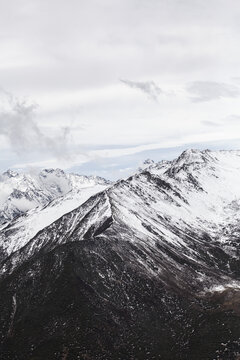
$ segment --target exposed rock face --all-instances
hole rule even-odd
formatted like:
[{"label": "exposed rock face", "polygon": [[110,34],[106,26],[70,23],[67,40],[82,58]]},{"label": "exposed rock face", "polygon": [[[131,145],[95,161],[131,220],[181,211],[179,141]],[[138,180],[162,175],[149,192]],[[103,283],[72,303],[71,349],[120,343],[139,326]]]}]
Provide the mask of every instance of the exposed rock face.
[{"label": "exposed rock face", "polygon": [[[18,246],[13,224],[3,229],[0,246],[4,249],[1,254],[0,307],[0,335],[2,359],[135,359],[181,359],[188,360],[238,359],[240,355],[240,294],[239,221],[240,189],[239,185],[240,167],[240,151],[221,151],[217,152],[189,150],[172,162],[149,163],[148,167],[92,196],[79,207],[67,213]],[[18,235],[25,227],[25,218],[19,218]]]}]

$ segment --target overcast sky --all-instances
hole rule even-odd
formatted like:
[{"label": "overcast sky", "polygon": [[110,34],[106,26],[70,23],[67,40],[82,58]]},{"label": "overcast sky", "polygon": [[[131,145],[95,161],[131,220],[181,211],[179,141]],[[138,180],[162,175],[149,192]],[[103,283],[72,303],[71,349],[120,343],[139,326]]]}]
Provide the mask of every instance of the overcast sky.
[{"label": "overcast sky", "polygon": [[59,167],[87,173],[95,173],[111,178],[116,178],[127,175],[147,157],[158,159],[176,157],[184,148],[239,148],[240,122],[240,0],[59,0],[0,0],[0,170],[33,166],[46,167]]}]

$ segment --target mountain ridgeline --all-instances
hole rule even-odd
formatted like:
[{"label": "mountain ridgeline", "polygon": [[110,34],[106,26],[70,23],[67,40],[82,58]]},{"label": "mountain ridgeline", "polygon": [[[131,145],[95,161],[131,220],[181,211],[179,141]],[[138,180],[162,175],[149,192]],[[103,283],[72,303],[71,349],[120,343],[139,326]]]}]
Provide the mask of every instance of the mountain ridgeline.
[{"label": "mountain ridgeline", "polygon": [[54,200],[71,192],[76,192],[80,190],[98,185],[106,185],[111,183],[100,177],[94,176],[86,176],[75,174],[68,174],[60,169],[45,169],[39,172],[33,170],[29,173],[19,173],[15,171],[9,170],[4,173],[0,176],[0,226],[17,217],[38,206],[43,206]]},{"label": "mountain ridgeline", "polygon": [[[81,180],[81,187],[76,174],[67,175],[58,169],[57,181],[63,186],[62,176],[67,179],[63,189],[56,186],[56,175],[44,186],[44,202],[18,213],[11,213],[9,204],[15,191],[13,186],[1,209],[2,226],[0,232],[0,358],[6,360],[55,360],[150,360],[154,359],[173,360],[240,360],[240,185],[240,151],[210,151],[186,150],[175,160],[156,163],[149,161],[133,175],[126,179],[111,183],[99,178]],[[28,187],[23,191],[25,197],[35,195],[34,202],[43,197]],[[4,174],[1,180],[1,187],[12,185],[11,175]],[[36,189],[43,180],[38,176]]]}]

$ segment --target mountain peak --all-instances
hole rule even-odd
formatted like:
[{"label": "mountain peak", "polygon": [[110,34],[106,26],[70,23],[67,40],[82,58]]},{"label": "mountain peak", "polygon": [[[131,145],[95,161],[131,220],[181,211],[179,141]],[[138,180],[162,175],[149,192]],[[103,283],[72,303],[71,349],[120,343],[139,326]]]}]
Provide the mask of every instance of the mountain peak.
[{"label": "mountain peak", "polygon": [[147,159],[143,161],[143,162],[138,169],[139,173],[140,172],[144,170],[153,166],[154,164],[155,166],[155,162],[151,159]]},{"label": "mountain peak", "polygon": [[[1,297],[0,350],[8,351],[6,359],[32,358],[51,359],[65,358],[68,350],[70,358],[113,359],[156,359],[160,357],[166,359],[235,359],[239,351],[239,308],[240,290],[239,253],[240,191],[238,180],[240,176],[240,151],[215,151],[190,149],[185,151],[176,160],[154,163],[147,160],[145,170],[111,186],[94,188],[94,178],[64,174],[69,179],[73,178],[85,188],[87,193],[71,191],[42,207],[36,208],[4,227],[0,233],[0,291]],[[52,174],[37,182],[49,185],[49,190],[56,190],[59,178]],[[26,298],[31,300],[31,306],[26,308]],[[223,344],[225,349],[221,354],[219,350]],[[22,194],[16,193],[16,202]]]},{"label": "mountain peak", "polygon": [[182,152],[182,153],[176,160],[177,163],[181,162],[182,163],[188,163],[201,162],[205,162],[210,154],[211,152],[212,151],[205,149],[207,150],[192,149],[188,149]]},{"label": "mountain peak", "polygon": [[55,168],[45,168],[40,171],[39,175],[45,177],[49,175],[54,175],[58,177],[61,176],[65,176],[65,172],[61,169],[57,168],[53,169]]},{"label": "mountain peak", "polygon": [[19,175],[16,171],[9,169],[2,174],[2,175],[9,178],[15,177]]},{"label": "mountain peak", "polygon": [[146,165],[150,165],[154,164],[154,160],[150,159],[145,159],[147,160],[144,160],[143,164]]}]

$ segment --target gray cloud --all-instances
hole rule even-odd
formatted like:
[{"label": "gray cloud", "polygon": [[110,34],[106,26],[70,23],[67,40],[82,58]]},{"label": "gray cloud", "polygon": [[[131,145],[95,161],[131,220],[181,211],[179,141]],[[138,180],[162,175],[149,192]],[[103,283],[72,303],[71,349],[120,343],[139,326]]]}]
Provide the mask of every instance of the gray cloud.
[{"label": "gray cloud", "polygon": [[238,87],[234,85],[230,84],[216,82],[210,81],[196,81],[189,84],[186,89],[191,95],[191,100],[195,102],[199,102],[208,101],[214,100],[222,98],[235,98],[239,96],[240,95],[240,91]]},{"label": "gray cloud", "polygon": [[13,96],[13,95],[4,91],[1,91],[0,108],[0,134],[6,137],[13,151],[20,155],[23,153],[32,152],[43,152],[51,154],[58,158],[67,158],[69,155],[68,148],[68,144],[70,132],[70,128],[68,127],[61,128],[58,135],[51,137],[44,134],[39,127],[36,121],[35,116],[37,105],[35,104],[28,104],[27,101],[21,101]]},{"label": "gray cloud", "polygon": [[152,81],[144,82],[136,82],[128,80],[125,80],[121,79],[120,81],[131,88],[139,89],[140,90],[144,93],[148,95],[149,98],[155,101],[159,100],[158,99],[158,96],[163,93],[162,89]]}]

